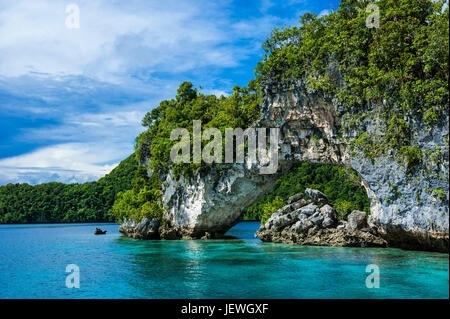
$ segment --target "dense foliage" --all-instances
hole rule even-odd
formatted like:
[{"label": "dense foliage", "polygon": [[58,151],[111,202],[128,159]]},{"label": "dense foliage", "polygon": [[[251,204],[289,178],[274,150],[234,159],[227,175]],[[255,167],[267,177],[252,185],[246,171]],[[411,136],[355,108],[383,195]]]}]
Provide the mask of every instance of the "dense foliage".
[{"label": "dense foliage", "polygon": [[365,190],[361,185],[361,181],[354,171],[344,167],[337,166],[306,163],[299,163],[277,180],[275,187],[260,200],[247,209],[244,215],[244,219],[251,220],[260,220],[264,222],[270,217],[273,212],[287,204],[287,199],[294,194],[301,193],[308,187],[322,191],[328,198],[338,212],[340,219],[345,219],[350,212],[354,210],[362,210],[369,213],[370,204]]},{"label": "dense foliage", "polygon": [[[272,81],[291,83],[302,78],[309,93],[319,93],[334,99],[344,121],[343,126],[344,132],[360,131],[356,138],[351,137],[347,142],[351,145],[355,156],[361,154],[371,159],[391,153],[411,172],[423,162],[449,160],[442,156],[440,147],[425,153],[417,144],[417,128],[431,130],[440,124],[448,111],[449,10],[446,1],[418,0],[342,0],[338,10],[320,18],[313,14],[305,14],[300,20],[301,26],[274,30],[272,34],[264,44],[265,55],[257,70],[259,78]],[[367,11],[368,5],[375,3],[379,9],[379,28],[366,28],[366,21],[373,12]],[[377,130],[370,134],[365,133],[368,125],[376,124]]]},{"label": "dense foliage", "polygon": [[0,187],[0,223],[37,223],[78,222],[94,222],[113,221],[114,219],[109,212],[116,198],[116,194],[127,189],[131,188],[131,180],[138,166],[134,154],[123,161],[107,175],[96,182],[90,182],[82,184],[76,184],[48,183],[32,186],[28,184],[10,184]]},{"label": "dense foliage", "polygon": [[[259,106],[261,97],[257,89],[256,81],[250,81],[247,87],[234,86],[232,95],[218,97],[214,95],[206,95],[200,92],[189,82],[183,82],[178,89],[175,99],[162,101],[158,106],[144,116],[142,123],[148,129],[136,138],[136,152],[139,162],[145,162],[149,159],[148,166],[151,171],[150,177],[145,169],[141,168],[132,181],[133,186],[131,190],[121,193],[113,207],[113,211],[119,221],[126,219],[140,220],[144,217],[152,217],[161,216],[163,212],[161,204],[161,188],[160,173],[164,173],[171,169],[177,176],[181,174],[186,176],[208,169],[209,165],[190,163],[173,163],[170,159],[170,152],[173,145],[177,142],[170,139],[171,131],[176,128],[186,128],[192,137],[193,131],[193,120],[201,120],[203,130],[211,127],[220,129],[223,136],[225,127],[235,128],[240,127],[244,129],[256,121],[259,116]],[[190,148],[192,151],[192,138]],[[209,141],[203,141],[206,145]]]},{"label": "dense foliage", "polygon": [[[170,139],[171,131],[176,128],[186,128],[192,136],[193,132],[193,120],[200,120],[202,124],[202,130],[209,128],[216,128],[220,129],[223,137],[225,128],[246,128],[252,125],[259,116],[261,96],[258,92],[258,85],[253,79],[246,87],[234,86],[232,95],[218,97],[214,95],[206,95],[201,93],[189,82],[183,82],[178,89],[175,99],[162,101],[158,106],[146,114],[142,122],[143,126],[149,129],[138,136],[136,146],[136,152],[141,163],[150,158],[149,167],[155,171],[166,171],[169,165],[170,151],[175,142]],[[178,164],[173,166],[176,172],[190,173],[201,165],[189,164]]]}]

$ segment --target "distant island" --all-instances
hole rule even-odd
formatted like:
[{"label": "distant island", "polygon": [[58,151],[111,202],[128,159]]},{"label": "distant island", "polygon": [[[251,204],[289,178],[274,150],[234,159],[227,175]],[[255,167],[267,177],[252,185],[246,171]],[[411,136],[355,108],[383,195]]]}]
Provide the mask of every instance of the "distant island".
[{"label": "distant island", "polygon": [[80,184],[66,184],[54,182],[36,185],[22,184],[9,184],[5,186],[0,186],[0,223],[5,224],[40,223],[70,223],[93,222],[112,222],[115,218],[109,213],[118,193],[131,188],[131,181],[138,167],[134,154],[124,160],[108,174],[97,181]]}]

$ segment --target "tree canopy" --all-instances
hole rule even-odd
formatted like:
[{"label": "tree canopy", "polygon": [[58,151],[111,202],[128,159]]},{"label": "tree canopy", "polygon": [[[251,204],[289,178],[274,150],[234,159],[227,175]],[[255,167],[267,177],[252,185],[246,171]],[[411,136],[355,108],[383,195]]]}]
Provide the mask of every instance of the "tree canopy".
[{"label": "tree canopy", "polygon": [[[357,138],[349,137],[347,141],[356,156],[361,153],[370,160],[391,153],[412,172],[422,164],[431,164],[446,160],[439,147],[425,152],[417,143],[417,129],[432,130],[440,125],[448,114],[449,46],[449,12],[447,0],[440,1],[424,0],[342,0],[338,10],[322,17],[307,13],[300,18],[300,26],[275,29],[263,45],[265,53],[256,70],[259,80],[290,83],[301,79],[308,92],[322,94],[335,104],[343,123],[343,132],[360,132]],[[375,4],[379,9],[379,26],[372,28],[365,26],[371,12],[366,10],[369,4]],[[368,125],[377,127],[370,134],[366,133]]]}]

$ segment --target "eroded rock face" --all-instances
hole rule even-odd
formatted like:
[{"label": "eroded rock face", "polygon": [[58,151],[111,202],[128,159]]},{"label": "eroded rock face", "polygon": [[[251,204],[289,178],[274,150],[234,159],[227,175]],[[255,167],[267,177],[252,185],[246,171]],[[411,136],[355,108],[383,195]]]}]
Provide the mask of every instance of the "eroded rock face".
[{"label": "eroded rock face", "polygon": [[120,232],[128,237],[136,239],[160,239],[160,219],[153,219],[145,218],[140,222],[138,223],[131,220],[126,220],[119,228]]},{"label": "eroded rock face", "polygon": [[348,223],[348,229],[353,230],[361,229],[367,227],[367,214],[364,212],[355,210],[347,217]]},{"label": "eroded rock face", "polygon": [[[302,161],[329,164],[344,165],[352,168],[358,172],[371,200],[371,213],[367,222],[369,227],[376,228],[392,247],[448,252],[449,242],[448,181],[432,174],[427,176],[419,171],[408,174],[406,168],[402,166],[390,156],[380,158],[375,161],[368,160],[362,156],[352,156],[340,133],[341,120],[338,115],[340,106],[331,98],[306,91],[300,80],[297,84],[286,87],[275,85],[265,85],[264,96],[261,106],[261,118],[255,126],[280,128],[279,159],[279,171],[272,175],[260,175],[257,167],[248,167],[242,164],[236,164],[228,166],[214,166],[206,176],[196,176],[189,179],[182,177],[176,181],[170,173],[165,178],[164,196],[163,203],[169,213],[165,217],[168,225],[160,232],[161,238],[202,238],[207,233],[210,238],[219,237],[237,222],[243,210],[272,188],[281,171],[292,163]],[[428,131],[417,124],[417,146],[423,150],[432,150],[438,145],[448,159],[448,146],[445,140],[448,136],[448,116],[441,127]],[[441,176],[448,176],[448,160],[429,169],[439,172]],[[316,216],[311,222],[320,225],[332,225],[332,220]],[[446,195],[443,199],[426,192],[431,189],[438,189]],[[369,134],[377,129],[375,124],[368,123],[367,130]],[[295,198],[290,201],[298,206],[305,204]],[[313,207],[309,206],[303,213],[309,217]],[[338,225],[339,231],[348,226]],[[359,133],[350,132],[354,138]]]},{"label": "eroded rock face", "polygon": [[[393,247],[448,252],[449,246],[448,176],[448,145],[446,141],[449,133],[448,117],[443,121],[441,126],[430,131],[421,126],[421,123],[415,123],[417,134],[417,147],[424,151],[430,151],[438,147],[442,150],[442,158],[447,158],[427,168],[428,173],[424,173],[420,170],[409,172],[389,154],[374,161],[369,160],[360,154],[352,157],[340,133],[341,120],[338,115],[341,105],[337,104],[333,98],[307,92],[299,81],[297,84],[290,87],[267,85],[262,105],[262,115],[259,126],[281,127],[280,161],[303,161],[330,164],[344,165],[353,168],[359,175],[371,201],[371,213],[367,224],[376,228]],[[368,123],[366,133],[376,132],[376,123]],[[439,190],[447,196],[433,196],[430,190]],[[351,137],[358,137],[357,132],[350,132]]]},{"label": "eroded rock face", "polygon": [[[235,164],[231,165],[215,166],[204,176],[197,175],[191,178],[182,177],[175,181],[171,173],[166,176],[163,199],[168,213],[165,217],[171,238],[201,238],[205,236],[209,238],[219,238],[236,223],[244,210],[273,187],[275,182],[280,175],[281,169],[278,174],[263,175],[259,173],[257,167],[248,167],[243,164]],[[161,238],[166,238],[168,230],[161,233]]]},{"label": "eroded rock face", "polygon": [[273,214],[266,223],[262,225],[256,234],[262,241],[304,245],[325,246],[358,247],[386,247],[387,243],[383,238],[378,235],[376,229],[368,228],[364,221],[368,219],[365,212],[354,211],[350,216],[348,223],[344,221],[338,221],[336,212],[332,206],[327,203],[327,198],[323,194],[316,190],[306,189],[305,194],[318,194],[305,206],[304,201],[300,199],[302,207],[295,209],[295,203],[288,204]]}]

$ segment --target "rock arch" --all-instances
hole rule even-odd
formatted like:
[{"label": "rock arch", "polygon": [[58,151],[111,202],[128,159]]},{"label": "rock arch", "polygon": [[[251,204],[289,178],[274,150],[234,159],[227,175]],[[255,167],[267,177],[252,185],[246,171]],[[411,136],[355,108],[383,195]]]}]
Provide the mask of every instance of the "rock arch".
[{"label": "rock arch", "polygon": [[[280,127],[279,163],[281,167],[276,175],[260,175],[256,167],[247,167],[243,164],[235,164],[227,166],[218,165],[213,167],[207,175],[176,179],[169,173],[166,177],[163,200],[168,212],[165,218],[168,226],[161,234],[161,238],[189,238],[214,237],[224,233],[237,222],[243,210],[272,188],[279,175],[294,162],[302,161],[328,164],[345,165],[357,171],[361,178],[371,201],[370,225],[377,227],[391,246],[415,249],[434,250],[448,252],[449,225],[448,199],[440,201],[425,193],[425,189],[430,187],[443,189],[448,195],[448,182],[431,177],[426,178],[419,174],[411,178],[407,176],[407,170],[390,157],[381,158],[375,163],[363,158],[352,158],[339,133],[341,119],[336,115],[338,106],[316,94],[310,94],[300,85],[283,89],[266,87],[261,108],[261,118],[257,124],[258,127]],[[422,136],[422,149],[438,144],[445,149],[445,138],[448,134],[448,116],[446,122],[432,132],[419,132]],[[391,185],[395,185],[396,189],[401,196],[389,197],[392,192]],[[448,177],[448,165],[443,164],[441,168]]]}]

